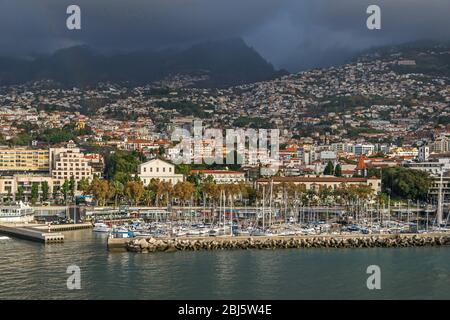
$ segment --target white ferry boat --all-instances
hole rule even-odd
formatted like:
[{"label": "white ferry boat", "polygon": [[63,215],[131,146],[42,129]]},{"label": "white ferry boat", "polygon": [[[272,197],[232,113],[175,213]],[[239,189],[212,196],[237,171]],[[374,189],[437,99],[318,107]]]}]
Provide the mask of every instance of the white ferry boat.
[{"label": "white ferry boat", "polygon": [[29,206],[20,201],[18,204],[8,205],[4,205],[0,206],[0,222],[31,222],[34,218],[34,210]]}]

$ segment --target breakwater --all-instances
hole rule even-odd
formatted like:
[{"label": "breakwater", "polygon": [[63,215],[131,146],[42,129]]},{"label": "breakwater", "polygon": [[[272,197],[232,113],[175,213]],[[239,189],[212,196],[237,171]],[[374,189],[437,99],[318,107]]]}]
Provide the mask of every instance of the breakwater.
[{"label": "breakwater", "polygon": [[378,235],[342,235],[310,236],[288,237],[215,237],[193,238],[144,238],[122,239],[111,239],[108,243],[109,249],[119,249],[124,247],[127,251],[144,253],[155,252],[191,251],[206,250],[227,250],[250,249],[278,249],[311,248],[354,248],[387,247],[404,247],[437,246],[450,245],[450,234],[446,233],[431,233],[429,234],[400,234]]}]

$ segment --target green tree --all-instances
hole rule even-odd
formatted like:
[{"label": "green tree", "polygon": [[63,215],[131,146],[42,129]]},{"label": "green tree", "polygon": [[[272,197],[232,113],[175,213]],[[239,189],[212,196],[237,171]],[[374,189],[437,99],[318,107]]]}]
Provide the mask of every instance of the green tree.
[{"label": "green tree", "polygon": [[78,190],[85,194],[89,191],[90,184],[88,180],[89,179],[83,178],[78,182]]},{"label": "green tree", "polygon": [[61,191],[61,187],[58,185],[57,185],[53,187],[53,199],[56,200],[57,200],[59,196]]},{"label": "green tree", "polygon": [[43,181],[41,184],[42,198],[43,201],[47,201],[49,196],[49,185],[47,181]]},{"label": "green tree", "polygon": [[72,201],[73,201],[75,196],[76,186],[77,185],[75,180],[74,176],[71,176],[69,180],[69,188]]},{"label": "green tree", "polygon": [[108,198],[108,196],[111,192],[110,186],[108,181],[94,177],[90,186],[89,190],[97,201],[98,205],[103,206],[105,205]]},{"label": "green tree", "polygon": [[23,186],[21,184],[19,187],[18,185],[17,191],[17,195],[16,193],[17,199],[18,200],[20,201],[23,200],[23,198],[25,190]]},{"label": "green tree", "polygon": [[34,204],[38,201],[39,195],[39,184],[38,182],[34,182],[32,183],[31,194],[31,200],[32,204]]},{"label": "green tree", "polygon": [[67,197],[71,189],[69,180],[65,179],[65,180],[62,186],[61,187],[61,191],[63,195],[64,199],[64,201],[67,205]]},{"label": "green tree", "polygon": [[114,203],[117,208],[118,202],[123,197],[125,188],[123,184],[120,181],[114,180],[111,183],[111,187],[114,191]]},{"label": "green tree", "polygon": [[137,173],[138,165],[142,162],[144,158],[142,154],[135,151],[131,152],[120,151],[116,151],[113,153],[108,154],[105,158],[106,172],[106,176],[110,179],[118,180],[125,185],[128,181],[132,180],[131,175]]},{"label": "green tree", "polygon": [[136,205],[138,204],[144,194],[145,189],[142,183],[142,182],[133,181],[129,181],[125,187],[125,191],[124,191],[130,201],[131,201]]},{"label": "green tree", "polygon": [[329,161],[326,166],[324,171],[324,175],[334,175],[334,166],[332,161]]},{"label": "green tree", "polygon": [[342,168],[340,164],[337,164],[334,171],[335,171],[334,173],[336,177],[341,177],[342,175]]},{"label": "green tree", "polygon": [[383,192],[389,194],[394,198],[398,198],[416,200],[426,200],[429,189],[431,186],[432,180],[427,172],[401,167],[396,167],[383,170],[382,177],[382,186]]}]

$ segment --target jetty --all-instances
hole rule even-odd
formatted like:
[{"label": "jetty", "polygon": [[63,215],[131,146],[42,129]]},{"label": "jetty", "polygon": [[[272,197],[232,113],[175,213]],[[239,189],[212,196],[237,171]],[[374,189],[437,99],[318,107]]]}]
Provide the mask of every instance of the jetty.
[{"label": "jetty", "polygon": [[358,248],[381,247],[406,247],[450,245],[450,233],[424,233],[420,234],[371,234],[367,235],[359,234],[333,235],[278,236],[260,236],[256,237],[242,236],[194,237],[172,238],[153,238],[145,237],[108,239],[108,250],[113,251],[127,251],[144,253],[157,252],[191,251],[206,250],[225,250],[248,249],[283,249],[306,248]]},{"label": "jetty", "polygon": [[0,224],[0,234],[5,234],[14,237],[32,241],[40,242],[45,244],[64,243],[64,235],[60,232],[75,230],[91,228],[93,226],[89,223],[84,223],[82,224],[51,225],[50,226],[41,224]]}]

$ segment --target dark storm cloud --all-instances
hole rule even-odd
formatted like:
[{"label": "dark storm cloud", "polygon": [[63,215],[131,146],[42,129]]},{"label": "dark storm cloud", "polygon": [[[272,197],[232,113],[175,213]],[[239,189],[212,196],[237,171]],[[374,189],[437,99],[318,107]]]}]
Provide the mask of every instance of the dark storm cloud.
[{"label": "dark storm cloud", "polygon": [[[292,70],[339,62],[359,51],[370,47],[395,43],[403,43],[415,40],[427,39],[450,40],[450,0],[319,0],[301,1],[289,0],[271,21],[252,33],[247,35],[246,39],[259,50],[264,53],[265,57],[279,66],[284,66]],[[367,16],[366,10],[371,3],[381,7],[382,30],[367,30],[366,23]],[[267,38],[273,39],[272,43],[266,42]]]},{"label": "dark storm cloud", "polygon": [[[280,3],[270,0],[115,0],[0,0],[0,46],[2,52],[20,52],[28,50],[49,51],[72,44],[86,43],[98,48],[115,49],[153,48],[219,37],[233,37],[264,23],[279,9]],[[82,12],[82,30],[70,31],[66,29],[66,7],[71,4],[80,5]]]},{"label": "dark storm cloud", "polygon": [[[450,39],[450,0],[258,0],[46,0],[0,0],[0,54],[16,54],[25,55],[35,52],[49,52],[59,48],[77,44],[86,44],[101,50],[129,50],[184,45],[202,40],[241,36],[267,59],[279,66],[286,66],[292,70],[335,62],[349,56],[355,51],[378,45],[428,38]],[[82,10],[82,31],[70,31],[65,28],[66,9],[69,4],[78,4]],[[379,4],[382,10],[382,31],[369,31],[366,27],[366,9],[369,4]]]}]

